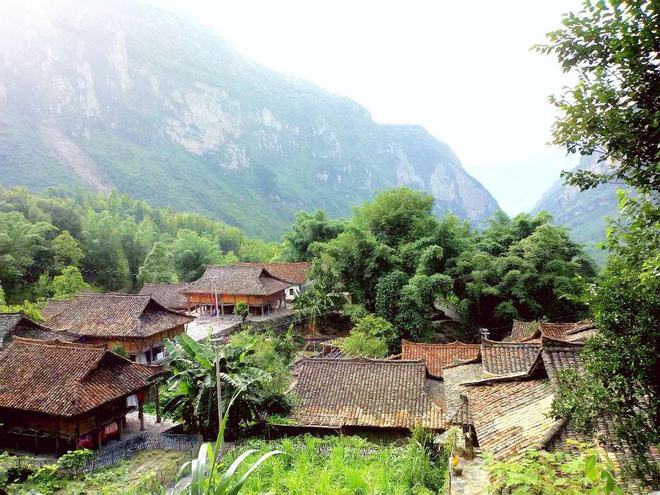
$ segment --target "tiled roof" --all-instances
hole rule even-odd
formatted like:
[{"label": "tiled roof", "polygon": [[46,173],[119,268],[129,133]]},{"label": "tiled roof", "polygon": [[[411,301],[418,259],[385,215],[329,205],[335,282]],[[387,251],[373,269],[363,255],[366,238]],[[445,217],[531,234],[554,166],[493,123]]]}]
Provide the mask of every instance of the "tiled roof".
[{"label": "tiled roof", "polygon": [[467,415],[468,411],[463,406],[463,401],[461,396],[465,393],[466,388],[463,384],[467,382],[471,382],[479,380],[483,377],[483,368],[481,362],[452,366],[445,368],[443,374],[446,414],[448,422],[454,424],[468,424],[470,421]]},{"label": "tiled roof", "polygon": [[20,313],[9,313],[7,314],[0,314],[0,347],[7,345],[12,338],[17,336],[20,337],[43,340],[58,340],[70,342],[76,340],[77,337],[66,332],[56,331],[31,320]]},{"label": "tiled roof", "polygon": [[444,427],[442,407],[431,400],[426,381],[426,368],[423,362],[414,361],[352,359],[312,359],[304,359],[299,370],[294,392],[298,401],[292,412],[293,418],[306,425],[354,426],[392,428],[412,428],[419,425],[426,428],[439,429]]},{"label": "tiled roof", "polygon": [[485,372],[494,375],[507,375],[519,373],[529,373],[539,358],[541,347],[540,343],[534,342],[519,343],[501,342],[496,342],[486,339],[482,339],[481,350],[481,356]]},{"label": "tiled roof", "polygon": [[477,358],[480,348],[480,344],[467,344],[456,342],[445,344],[427,344],[410,342],[403,340],[401,358],[404,360],[424,360],[430,375],[437,377],[443,377],[443,367],[459,361],[471,360]]},{"label": "tiled roof", "polygon": [[535,321],[525,322],[527,321],[514,320],[513,323],[511,334],[502,341],[511,342],[520,342],[534,338],[539,337],[539,323]]},{"label": "tiled roof", "polygon": [[42,316],[44,320],[48,320],[58,314],[59,314],[70,304],[71,300],[57,300],[51,299],[41,311]]},{"label": "tiled roof", "polygon": [[485,383],[477,385],[468,385],[466,394],[469,402],[469,409],[480,447],[493,454],[496,459],[504,459],[531,448],[538,448],[548,431],[558,424],[549,415],[553,394],[553,388],[549,380],[510,380],[505,381]]},{"label": "tiled roof", "polygon": [[187,284],[169,284],[145,283],[139,293],[141,295],[150,295],[155,300],[166,308],[175,309],[183,309],[187,307],[187,301],[185,295],[180,290],[184,288]]},{"label": "tiled roof", "polygon": [[239,265],[231,266],[208,266],[201,278],[187,285],[181,292],[186,293],[207,293],[253,295],[267,296],[288,288],[291,284],[274,277],[260,266]]},{"label": "tiled roof", "polygon": [[545,369],[550,379],[555,383],[557,371],[568,369],[575,369],[576,371],[583,372],[584,368],[580,354],[583,348],[583,344],[555,340],[542,337],[543,346],[542,357]]},{"label": "tiled roof", "polygon": [[159,372],[161,368],[137,364],[97,346],[16,338],[0,355],[0,407],[24,411],[71,417],[84,413],[113,400],[122,398],[148,386],[149,379]]},{"label": "tiled roof", "polygon": [[47,324],[57,330],[65,330],[77,335],[107,338],[111,337],[128,338],[145,338],[190,322],[193,318],[184,314],[168,309],[159,304],[149,296],[112,293],[101,294],[91,293],[79,294],[58,314],[47,320]]},{"label": "tiled roof", "polygon": [[573,341],[579,341],[584,342],[589,337],[593,335],[596,331],[593,321],[587,320],[579,322],[571,323],[546,323],[542,322],[539,324],[541,333],[542,336],[558,340]]},{"label": "tiled roof", "polygon": [[255,266],[264,268],[268,273],[277,278],[295,285],[303,285],[307,280],[309,273],[311,270],[311,262],[292,262],[270,263],[253,263],[243,262],[236,265],[239,266]]}]

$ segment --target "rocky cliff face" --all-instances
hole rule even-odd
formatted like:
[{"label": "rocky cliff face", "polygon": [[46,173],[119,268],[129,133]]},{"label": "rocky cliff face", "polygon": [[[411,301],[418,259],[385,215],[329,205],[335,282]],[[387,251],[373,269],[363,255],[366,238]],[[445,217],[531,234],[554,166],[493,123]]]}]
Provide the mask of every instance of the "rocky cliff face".
[{"label": "rocky cliff face", "polygon": [[431,193],[436,199],[437,214],[450,211],[478,223],[499,208],[492,196],[464,170],[451,149],[419,127],[376,124],[363,107],[306,82],[287,77],[248,61],[207,30],[168,11],[132,1],[66,0],[43,2],[39,6],[3,3],[0,24],[0,184],[42,188],[72,181],[100,191],[117,189],[157,204],[206,212],[245,229],[250,234],[273,238],[284,231],[297,210],[321,208],[339,216],[380,190],[403,185]]},{"label": "rocky cliff face", "polygon": [[[606,224],[606,217],[614,218],[618,215],[616,195],[616,190],[622,187],[611,184],[603,184],[592,190],[581,191],[576,187],[564,185],[562,180],[558,180],[542,197],[533,209],[532,213],[547,211],[553,215],[556,223],[566,226],[570,231],[572,238],[577,242],[584,244],[588,252],[601,264],[606,260],[607,252],[599,248],[598,244],[605,240]],[[606,172],[609,165],[605,162],[599,162],[596,156],[582,157],[576,169],[584,169],[596,172]]]}]

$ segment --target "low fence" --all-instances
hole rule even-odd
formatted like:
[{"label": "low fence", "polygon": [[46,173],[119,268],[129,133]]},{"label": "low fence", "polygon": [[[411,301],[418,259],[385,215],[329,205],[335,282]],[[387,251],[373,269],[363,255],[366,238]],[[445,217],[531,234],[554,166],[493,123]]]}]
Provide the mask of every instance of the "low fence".
[{"label": "low fence", "polygon": [[[90,459],[78,470],[79,473],[88,472],[113,466],[124,460],[128,459],[140,451],[145,450],[167,450],[184,451],[189,452],[190,458],[195,457],[202,442],[202,437],[198,435],[170,434],[164,433],[159,434],[155,433],[144,432],[136,436],[113,445],[104,448]],[[67,473],[70,474],[79,474],[77,473]]]}]

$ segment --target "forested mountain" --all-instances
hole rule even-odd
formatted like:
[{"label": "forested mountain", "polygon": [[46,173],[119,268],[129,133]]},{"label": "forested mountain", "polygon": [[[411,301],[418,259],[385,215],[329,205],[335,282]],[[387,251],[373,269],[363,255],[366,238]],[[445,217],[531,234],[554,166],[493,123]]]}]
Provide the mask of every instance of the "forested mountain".
[{"label": "forested mountain", "polygon": [[[602,184],[593,189],[581,191],[576,187],[565,185],[562,179],[558,179],[542,197],[532,210],[533,214],[546,210],[553,216],[555,223],[565,226],[570,229],[571,237],[577,242],[584,244],[588,253],[601,264],[605,261],[607,251],[600,249],[597,245],[605,240],[606,224],[606,218],[618,216],[616,193],[617,188],[630,189],[626,186],[611,184]],[[596,172],[605,172],[608,166],[605,162],[599,162],[595,156],[583,156],[575,170],[590,170]]]},{"label": "forested mountain", "polygon": [[155,6],[131,0],[64,0],[53,3],[8,1],[0,9],[0,185],[18,185],[37,190],[71,181],[100,192],[116,189],[155,204],[211,214],[254,235],[273,238],[284,232],[298,210],[322,208],[333,216],[348,214],[350,207],[372,197],[377,191],[403,184],[433,194],[436,214],[449,211],[478,223],[499,208],[490,193],[464,170],[452,150],[419,126],[375,124],[367,110],[349,99],[333,95],[314,85],[273,72],[247,60],[212,33],[189,20]]}]

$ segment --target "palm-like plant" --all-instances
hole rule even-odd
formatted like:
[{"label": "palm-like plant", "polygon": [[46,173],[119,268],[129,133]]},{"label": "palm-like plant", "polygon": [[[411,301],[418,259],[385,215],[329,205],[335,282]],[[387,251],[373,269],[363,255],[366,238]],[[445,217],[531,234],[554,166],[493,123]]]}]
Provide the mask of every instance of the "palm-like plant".
[{"label": "palm-like plant", "polygon": [[310,330],[315,331],[318,320],[328,313],[341,307],[345,302],[345,298],[339,293],[320,284],[317,284],[305,290],[298,295],[294,301],[294,309],[299,319],[308,321]]},{"label": "palm-like plant", "polygon": [[217,438],[215,443],[206,443],[201,446],[197,458],[185,463],[180,470],[179,478],[189,471],[191,476],[190,495],[234,495],[238,494],[250,475],[255,471],[269,458],[275,455],[283,453],[282,451],[271,451],[262,455],[254,462],[247,469],[241,476],[236,473],[248,457],[255,453],[257,449],[249,449],[236,458],[229,468],[222,472],[219,462],[224,447],[224,435],[231,408],[237,398],[249,384],[249,383],[234,393],[226,409],[220,425]]},{"label": "palm-like plant", "polygon": [[164,411],[172,413],[181,418],[194,430],[207,437],[214,437],[218,432],[220,419],[223,415],[222,395],[234,396],[239,389],[243,391],[236,402],[229,417],[229,432],[235,434],[241,419],[253,419],[258,416],[260,407],[264,399],[264,385],[268,382],[270,375],[249,363],[248,357],[252,350],[252,344],[238,345],[219,345],[214,347],[210,342],[197,342],[185,334],[177,336],[176,342],[167,341],[166,344],[170,357],[168,362],[171,373],[167,380],[169,397],[164,406]]}]

